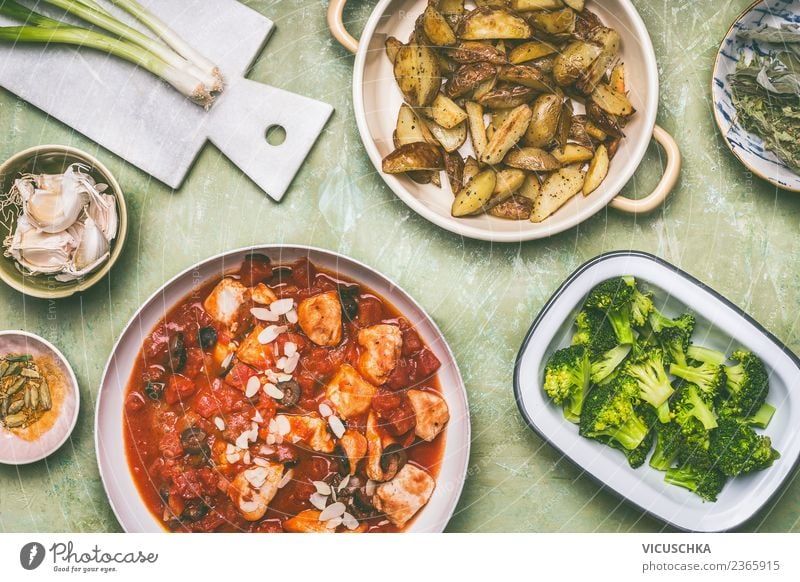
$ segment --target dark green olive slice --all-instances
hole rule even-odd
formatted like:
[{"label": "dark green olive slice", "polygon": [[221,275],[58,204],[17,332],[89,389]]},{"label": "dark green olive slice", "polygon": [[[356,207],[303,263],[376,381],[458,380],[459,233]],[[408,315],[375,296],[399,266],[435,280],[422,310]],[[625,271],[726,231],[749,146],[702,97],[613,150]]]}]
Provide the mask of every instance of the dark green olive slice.
[{"label": "dark green olive slice", "polygon": [[199,503],[186,506],[181,516],[181,520],[189,522],[195,522],[200,520],[208,514],[208,506],[204,503]]},{"label": "dark green olive slice", "polygon": [[217,334],[216,329],[210,326],[199,328],[198,335],[198,342],[201,348],[205,350],[210,348],[214,346],[217,342]]},{"label": "dark green olive slice", "polygon": [[145,386],[144,391],[145,395],[152,400],[157,401],[160,399],[165,389],[165,383],[161,382],[157,382],[149,381]]},{"label": "dark green olive slice", "polygon": [[384,479],[388,481],[394,478],[400,470],[407,462],[407,454],[403,446],[395,443],[392,443],[383,450],[380,460],[380,466],[384,474]]},{"label": "dark green olive slice", "polygon": [[289,380],[277,383],[277,388],[283,393],[283,397],[277,401],[280,406],[284,408],[290,408],[297,405],[302,394],[301,388],[298,382],[294,380]]},{"label": "dark green olive slice", "polygon": [[168,346],[168,350],[170,363],[173,373],[178,373],[183,370],[187,359],[187,351],[184,340],[184,334],[181,332],[176,332],[170,339]]},{"label": "dark green olive slice", "polygon": [[206,440],[208,436],[206,432],[198,427],[190,427],[181,432],[180,438],[181,444],[186,452],[192,454],[200,454],[207,450],[207,445]]}]

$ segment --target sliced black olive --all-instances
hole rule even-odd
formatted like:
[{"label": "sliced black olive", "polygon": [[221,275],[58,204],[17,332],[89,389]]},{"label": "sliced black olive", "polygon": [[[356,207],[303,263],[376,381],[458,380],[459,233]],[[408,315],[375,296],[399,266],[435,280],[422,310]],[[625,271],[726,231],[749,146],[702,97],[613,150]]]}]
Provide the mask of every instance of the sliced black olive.
[{"label": "sliced black olive", "polygon": [[294,380],[289,380],[277,383],[277,387],[283,394],[283,398],[277,401],[280,406],[284,408],[290,408],[297,405],[302,394],[301,388],[298,382]]},{"label": "sliced black olive", "polygon": [[169,491],[166,487],[162,487],[158,492],[159,496],[163,503],[167,504],[169,499]]},{"label": "sliced black olive", "polygon": [[215,328],[209,326],[200,328],[198,332],[198,343],[202,349],[208,349],[212,347],[216,344],[217,340],[217,333]]},{"label": "sliced black olive", "polygon": [[161,382],[156,382],[150,381],[145,385],[144,392],[147,397],[154,401],[158,401],[161,397],[165,389],[165,383]]},{"label": "sliced black olive", "polygon": [[180,438],[181,444],[186,452],[192,454],[203,454],[208,448],[206,441],[208,435],[205,431],[197,427],[190,427],[181,432]]},{"label": "sliced black olive", "polygon": [[365,519],[371,516],[376,511],[370,499],[366,494],[363,489],[356,489],[353,493],[351,499],[351,513],[358,519]]},{"label": "sliced black olive", "polygon": [[342,309],[342,313],[344,320],[352,322],[358,314],[358,303],[357,298],[360,291],[360,287],[356,285],[338,285],[337,289]]},{"label": "sliced black olive", "polygon": [[168,347],[169,353],[170,363],[173,373],[179,373],[185,366],[187,358],[187,350],[184,341],[184,333],[178,332],[170,338]]},{"label": "sliced black olive", "polygon": [[380,460],[380,467],[384,473],[384,477],[386,481],[393,479],[408,460],[406,451],[400,444],[392,443],[383,450]]},{"label": "sliced black olive", "polygon": [[181,516],[181,520],[189,522],[195,522],[200,520],[208,514],[208,506],[203,502],[195,504],[187,505]]},{"label": "sliced black olive", "polygon": [[345,452],[343,451],[341,447],[337,445],[334,451],[333,456],[338,464],[338,473],[343,476],[348,475],[351,469],[349,459]]},{"label": "sliced black olive", "polygon": [[288,281],[292,278],[293,273],[293,269],[288,266],[277,266],[272,268],[272,273],[271,282],[274,284],[279,284],[284,283]]},{"label": "sliced black olive", "polygon": [[205,448],[201,453],[197,453],[191,454],[186,458],[186,463],[190,466],[197,468],[204,466],[209,458],[207,452],[208,454],[209,449]]}]

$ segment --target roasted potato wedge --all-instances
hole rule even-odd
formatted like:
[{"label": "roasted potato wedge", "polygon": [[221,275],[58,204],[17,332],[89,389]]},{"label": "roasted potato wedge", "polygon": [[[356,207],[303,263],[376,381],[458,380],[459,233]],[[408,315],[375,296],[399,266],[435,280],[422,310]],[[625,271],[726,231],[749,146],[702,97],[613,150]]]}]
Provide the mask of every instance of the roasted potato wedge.
[{"label": "roasted potato wedge", "polygon": [[585,4],[585,0],[563,0],[566,5],[571,8],[577,12],[583,11]]},{"label": "roasted potato wedge", "polygon": [[483,107],[479,104],[468,100],[465,105],[466,111],[468,115],[468,122],[471,140],[474,152],[478,158],[481,158],[488,142],[487,138],[486,129],[484,123],[484,114]]},{"label": "roasted potato wedge", "polygon": [[457,40],[455,34],[450,25],[442,14],[433,6],[429,4],[422,16],[422,25],[425,34],[432,44],[439,46],[450,46],[456,44]]},{"label": "roasted potato wedge", "polygon": [[626,93],[625,76],[624,66],[623,63],[618,63],[612,70],[609,83],[610,87],[615,91],[619,93]]},{"label": "roasted potato wedge", "polygon": [[532,87],[519,86],[508,86],[496,87],[483,95],[475,98],[480,104],[491,109],[511,109],[527,103],[536,92]]},{"label": "roasted potato wedge", "polygon": [[480,171],[480,166],[477,160],[473,156],[468,156],[464,161],[463,181],[463,185],[467,185]]},{"label": "roasted potato wedge", "polygon": [[564,3],[563,0],[510,0],[509,5],[511,9],[517,12],[524,12],[542,10],[556,10],[564,7]]},{"label": "roasted potato wedge", "polygon": [[532,116],[530,124],[525,135],[525,143],[530,146],[542,148],[550,144],[555,137],[559,125],[559,121],[562,109],[562,98],[555,94],[544,94],[539,96],[532,106]]},{"label": "roasted potato wedge", "polygon": [[594,156],[593,150],[584,146],[572,143],[567,143],[565,146],[554,149],[550,152],[557,161],[562,165],[584,162],[591,160]]},{"label": "roasted potato wedge", "polygon": [[586,115],[573,115],[569,132],[569,140],[587,148],[594,149],[594,145],[591,137],[587,132],[585,127],[587,120]]},{"label": "roasted potato wedge", "polygon": [[526,175],[524,171],[513,168],[505,168],[496,172],[496,182],[492,197],[487,205],[489,207],[499,204],[511,197],[516,192],[520,189],[525,179]]},{"label": "roasted potato wedge", "polygon": [[605,132],[595,125],[593,121],[587,118],[584,127],[587,134],[592,138],[598,141],[602,142],[606,140],[608,136]]},{"label": "roasted potato wedge", "polygon": [[429,141],[425,136],[424,130],[425,126],[417,117],[416,113],[407,104],[403,104],[399,110],[396,125],[394,136],[394,144],[396,148],[410,143],[425,142]]},{"label": "roasted potato wedge", "polygon": [[416,183],[424,185],[427,184],[433,184],[438,187],[441,187],[440,173],[436,171],[412,171],[405,174]]},{"label": "roasted potato wedge", "polygon": [[576,23],[576,16],[574,11],[568,7],[560,10],[548,12],[535,12],[530,17],[530,21],[535,29],[551,36],[568,35],[574,32]]},{"label": "roasted potato wedge", "polygon": [[460,42],[456,47],[449,50],[448,53],[451,59],[459,63],[464,64],[482,62],[499,65],[507,64],[508,60],[505,52],[485,42],[471,41]]},{"label": "roasted potato wedge", "polygon": [[448,96],[455,99],[464,95],[472,91],[482,83],[494,79],[497,72],[497,67],[488,63],[483,62],[479,63],[466,64],[459,67],[446,84],[446,91]]},{"label": "roasted potato wedge", "polygon": [[522,104],[511,111],[500,128],[496,131],[487,145],[480,159],[484,163],[492,165],[499,164],[503,159],[508,151],[516,145],[527,129],[531,119],[531,110],[528,105]]},{"label": "roasted potato wedge", "polygon": [[430,47],[412,43],[399,48],[394,65],[394,74],[400,89],[404,96],[406,102],[413,107],[422,107],[430,105],[440,90],[442,80],[438,60],[435,53]]},{"label": "roasted potato wedge", "polygon": [[450,129],[460,124],[467,119],[467,113],[457,104],[452,100],[440,92],[434,100],[430,109],[430,115],[433,120],[444,128]]},{"label": "roasted potato wedge", "polygon": [[487,137],[490,141],[494,134],[502,125],[512,110],[508,109],[499,109],[491,112],[490,121],[486,129]]},{"label": "roasted potato wedge", "polygon": [[547,177],[542,185],[540,194],[534,202],[530,218],[532,222],[541,222],[552,214],[571,198],[581,191],[584,181],[584,175],[577,163],[562,168],[554,172]]},{"label": "roasted potato wedge", "polygon": [[527,174],[520,188],[517,192],[517,196],[524,197],[528,199],[532,202],[537,199],[541,192],[541,185],[535,174]]},{"label": "roasted potato wedge", "polygon": [[530,41],[519,45],[512,50],[508,56],[508,61],[512,64],[519,64],[538,59],[557,53],[558,48],[551,44],[540,41]]},{"label": "roasted potato wedge", "polygon": [[626,117],[632,115],[635,111],[628,98],[624,93],[618,93],[605,84],[598,84],[592,95],[592,101],[598,105],[602,110],[612,115],[620,117]]},{"label": "roasted potato wedge", "polygon": [[438,0],[437,6],[439,11],[446,16],[460,16],[464,14],[466,10],[465,5],[465,0]]},{"label": "roasted potato wedge", "polygon": [[444,168],[442,153],[440,148],[427,143],[420,142],[404,144],[386,156],[382,162],[382,171],[386,173],[393,174],[417,171],[432,170],[440,170]]},{"label": "roasted potato wedge", "polygon": [[500,81],[506,82],[531,88],[537,91],[544,92],[553,90],[552,81],[547,78],[538,68],[524,65],[508,65],[499,67],[497,78]]},{"label": "roasted potato wedge", "polygon": [[555,58],[553,65],[553,78],[557,84],[563,86],[571,84],[587,75],[591,66],[600,55],[602,51],[602,47],[596,44],[579,40],[571,43]]},{"label": "roasted potato wedge", "polygon": [[531,214],[533,205],[533,201],[521,196],[512,196],[511,198],[489,209],[489,214],[496,217],[511,220],[528,220]]},{"label": "roasted potato wedge", "polygon": [[430,120],[426,124],[431,133],[446,152],[453,152],[460,148],[466,140],[467,132],[467,127],[465,121],[452,128],[445,128],[434,121]]},{"label": "roasted potato wedge", "polygon": [[586,112],[589,122],[605,133],[613,137],[623,137],[621,120],[614,115],[610,114],[602,109],[592,100],[586,103]]},{"label": "roasted potato wedge", "polygon": [[388,36],[385,42],[385,48],[387,56],[391,63],[394,64],[396,61],[397,55],[399,51],[403,44],[400,40],[392,36]]},{"label": "roasted potato wedge", "polygon": [[464,184],[464,160],[458,152],[447,152],[444,156],[444,162],[445,170],[452,192],[455,193],[462,189]]},{"label": "roasted potato wedge", "polygon": [[459,35],[462,40],[508,39],[526,39],[531,37],[533,32],[527,21],[520,17],[506,10],[485,7],[473,11],[467,14],[462,21]]},{"label": "roasted potato wedge", "polygon": [[555,157],[544,149],[532,147],[524,147],[511,151],[505,156],[504,163],[511,167],[534,172],[549,172],[557,169],[562,166]]},{"label": "roasted potato wedge", "polygon": [[601,47],[601,52],[597,59],[595,60],[587,74],[576,84],[578,89],[586,94],[591,94],[594,90],[598,83],[600,83],[608,70],[617,59],[620,51],[621,40],[618,33],[611,29],[604,27],[600,27],[592,34],[591,41]]},{"label": "roasted potato wedge", "polygon": [[500,8],[507,8],[510,0],[474,0],[477,7]]},{"label": "roasted potato wedge", "polygon": [[584,197],[593,192],[600,185],[607,175],[609,167],[609,158],[607,149],[603,144],[599,145],[591,162],[590,162],[582,189]]},{"label": "roasted potato wedge", "polygon": [[457,193],[453,202],[451,213],[454,217],[462,217],[481,212],[493,194],[496,182],[496,174],[490,167],[480,172],[475,176]]},{"label": "roasted potato wedge", "polygon": [[493,91],[497,84],[497,80],[496,77],[491,77],[493,78],[488,79],[480,84],[473,90],[472,95],[472,100],[477,102],[492,91]]},{"label": "roasted potato wedge", "polygon": [[567,144],[572,123],[573,111],[571,102],[568,100],[564,100],[561,113],[559,119],[558,127],[555,138],[557,144],[562,147]]}]

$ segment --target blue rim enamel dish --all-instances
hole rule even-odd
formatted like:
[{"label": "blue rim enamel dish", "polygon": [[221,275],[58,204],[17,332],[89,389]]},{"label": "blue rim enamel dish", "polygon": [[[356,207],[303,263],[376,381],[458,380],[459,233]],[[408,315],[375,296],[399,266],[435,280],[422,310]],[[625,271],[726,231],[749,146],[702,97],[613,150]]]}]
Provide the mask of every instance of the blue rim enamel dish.
[{"label": "blue rim enamel dish", "polygon": [[761,47],[757,41],[738,39],[738,31],[754,29],[765,24],[776,26],[800,23],[800,0],[758,0],[744,11],[736,20],[728,31],[718,51],[715,62],[711,86],[714,109],[714,117],[720,132],[732,153],[753,173],[782,189],[800,193],[800,175],[794,172],[774,154],[765,148],[761,138],[743,129],[737,122],[735,109],[732,102],[731,89],[728,75],[732,74],[741,55],[748,59],[754,54],[765,55],[768,51],[768,46]]},{"label": "blue rim enamel dish", "polygon": [[[582,265],[563,283],[546,304],[530,328],[517,357],[514,378],[515,397],[522,416],[533,431],[604,486],[649,514],[681,530],[711,532],[732,530],[750,519],[775,496],[795,471],[800,457],[800,407],[796,402],[796,386],[800,385],[800,361],[794,353],[743,311],[711,288],[669,263],[650,254],[634,251],[618,251],[601,255]],[[542,390],[544,367],[552,352],[570,344],[574,319],[589,291],[604,279],[632,274],[644,287],[653,292],[655,306],[670,317],[688,310],[698,318],[693,340],[699,344],[728,352],[739,347],[747,348],[762,358],[770,376],[769,403],[778,409],[765,433],[782,456],[769,469],[730,480],[715,503],[703,501],[691,492],[663,481],[664,473],[645,465],[635,470],[630,468],[623,455],[609,447],[579,436],[577,427],[564,419],[561,409],[552,404]]]}]

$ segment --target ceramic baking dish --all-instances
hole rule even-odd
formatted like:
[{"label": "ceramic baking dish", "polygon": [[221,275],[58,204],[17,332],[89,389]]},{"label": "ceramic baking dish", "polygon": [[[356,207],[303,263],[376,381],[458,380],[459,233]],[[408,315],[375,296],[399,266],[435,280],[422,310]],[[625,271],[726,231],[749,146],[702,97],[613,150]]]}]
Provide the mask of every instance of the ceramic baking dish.
[{"label": "ceramic baking dish", "polygon": [[[534,431],[605,486],[652,515],[682,530],[710,532],[730,530],[740,525],[757,513],[778,491],[794,471],[800,454],[800,405],[797,401],[800,382],[800,362],[796,355],[754,320],[714,290],[667,262],[647,253],[620,251],[602,255],[584,264],[565,281],[543,308],[527,334],[517,359],[514,378],[515,397],[522,415]],[[632,275],[645,287],[653,292],[655,307],[671,317],[688,310],[697,316],[697,325],[693,338],[696,343],[727,352],[738,347],[749,349],[763,359],[769,373],[771,386],[768,402],[779,409],[765,432],[782,456],[772,467],[764,471],[731,479],[715,503],[705,502],[687,490],[664,483],[663,473],[645,466],[633,471],[618,451],[579,436],[576,426],[564,420],[561,409],[551,403],[541,388],[545,363],[554,351],[569,345],[573,331],[573,321],[589,291],[602,280],[621,275]]]}]

